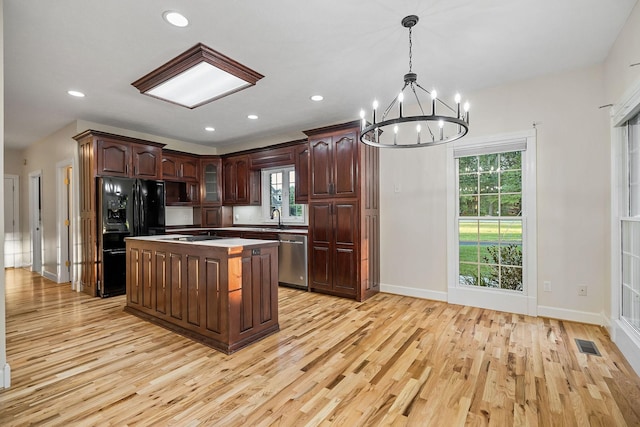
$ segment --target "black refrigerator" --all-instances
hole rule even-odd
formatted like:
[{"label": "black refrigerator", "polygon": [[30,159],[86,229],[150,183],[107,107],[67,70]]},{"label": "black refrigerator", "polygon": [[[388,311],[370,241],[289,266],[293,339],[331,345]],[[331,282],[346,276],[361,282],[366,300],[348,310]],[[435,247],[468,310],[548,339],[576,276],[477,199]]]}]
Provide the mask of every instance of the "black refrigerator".
[{"label": "black refrigerator", "polygon": [[125,238],[131,236],[140,236],[165,234],[165,191],[164,182],[160,181],[110,177],[103,177],[98,179],[98,249],[99,253],[98,262],[98,294],[102,297],[107,297],[124,294],[126,290],[126,257]]}]

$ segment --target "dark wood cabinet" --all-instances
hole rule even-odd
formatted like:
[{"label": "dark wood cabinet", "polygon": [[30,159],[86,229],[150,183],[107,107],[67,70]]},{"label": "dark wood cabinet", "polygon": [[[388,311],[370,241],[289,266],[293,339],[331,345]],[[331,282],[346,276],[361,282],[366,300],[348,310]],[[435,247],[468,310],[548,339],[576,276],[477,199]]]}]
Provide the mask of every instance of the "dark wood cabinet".
[{"label": "dark wood cabinet", "polygon": [[310,155],[309,144],[308,142],[295,147],[294,160],[295,158],[295,177],[296,181],[295,194],[295,204],[307,204],[309,200],[309,169]]},{"label": "dark wood cabinet", "polygon": [[251,169],[256,170],[281,166],[294,165],[294,146],[285,146],[287,147],[271,148],[264,149],[251,153],[249,157]]},{"label": "dark wood cabinet", "polygon": [[159,179],[160,175],[160,168],[162,152],[160,147],[143,143],[133,143],[125,141],[120,141],[113,138],[97,136],[97,168],[96,172],[98,176],[128,177],[146,179]]},{"label": "dark wood cabinet", "polygon": [[202,206],[202,214],[201,227],[225,227],[233,225],[233,218],[232,220],[233,212],[232,207],[227,206],[223,206],[206,207]]},{"label": "dark wood cabinet", "polygon": [[352,132],[327,134],[311,138],[309,142],[310,156],[310,190],[309,199],[344,197],[357,197],[357,183],[358,149],[359,143],[356,131]]},{"label": "dark wood cabinet", "polygon": [[214,156],[203,156],[200,160],[200,168],[201,174],[200,178],[201,192],[201,201],[203,206],[214,206],[222,204],[222,161],[220,157]]},{"label": "dark wood cabinet", "polygon": [[165,180],[184,181],[199,181],[199,158],[196,156],[170,150],[164,150],[162,154],[162,175]]},{"label": "dark wood cabinet", "polygon": [[359,232],[358,221],[358,202],[354,200],[345,200],[336,201],[325,201],[311,202],[309,206],[310,212],[310,218],[309,237],[311,242],[310,249],[310,285],[312,290],[328,291],[334,294],[354,298],[358,296],[359,273],[358,268]]},{"label": "dark wood cabinet", "polygon": [[88,130],[73,137],[79,144],[79,175],[80,209],[79,270],[80,284],[82,291],[92,296],[98,296],[99,283],[103,282],[102,253],[99,243],[102,231],[99,227],[98,214],[98,195],[96,191],[96,179],[101,176],[124,177],[147,179],[161,179],[161,172],[162,144],[93,130]]},{"label": "dark wood cabinet", "polygon": [[[359,122],[353,122],[304,132],[309,136],[308,154],[309,202],[309,281],[311,290],[355,299],[361,301],[379,292],[380,273],[379,268],[379,149],[359,143]],[[306,153],[301,149],[296,156],[296,167],[299,157],[302,172]]]},{"label": "dark wood cabinet", "polygon": [[226,353],[231,353],[252,343],[278,330],[278,281],[277,242],[266,242],[229,248],[224,246],[198,245],[130,239],[127,243],[127,284],[126,311],[185,335]]},{"label": "dark wood cabinet", "polygon": [[251,170],[249,166],[249,155],[242,155],[227,157],[222,160],[223,180],[223,204],[228,205],[259,205],[261,200],[260,181],[260,171]]}]

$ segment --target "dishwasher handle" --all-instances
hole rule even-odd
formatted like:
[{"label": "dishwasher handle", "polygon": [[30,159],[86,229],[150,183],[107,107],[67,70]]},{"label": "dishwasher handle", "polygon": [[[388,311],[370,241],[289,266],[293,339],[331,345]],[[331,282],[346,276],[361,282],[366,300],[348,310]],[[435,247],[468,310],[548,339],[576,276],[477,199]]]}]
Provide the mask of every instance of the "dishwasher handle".
[{"label": "dishwasher handle", "polygon": [[279,240],[280,243],[286,243],[293,244],[304,245],[304,242],[300,241],[292,240]]}]

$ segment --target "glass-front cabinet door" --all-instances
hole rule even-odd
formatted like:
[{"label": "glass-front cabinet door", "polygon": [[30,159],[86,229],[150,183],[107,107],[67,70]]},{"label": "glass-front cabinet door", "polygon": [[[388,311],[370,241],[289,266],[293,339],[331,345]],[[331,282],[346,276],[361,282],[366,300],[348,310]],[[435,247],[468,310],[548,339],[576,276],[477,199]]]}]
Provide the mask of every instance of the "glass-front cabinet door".
[{"label": "glass-front cabinet door", "polygon": [[201,178],[202,192],[202,203],[209,205],[219,205],[221,202],[221,159],[217,158],[205,158],[201,160],[202,180]]}]

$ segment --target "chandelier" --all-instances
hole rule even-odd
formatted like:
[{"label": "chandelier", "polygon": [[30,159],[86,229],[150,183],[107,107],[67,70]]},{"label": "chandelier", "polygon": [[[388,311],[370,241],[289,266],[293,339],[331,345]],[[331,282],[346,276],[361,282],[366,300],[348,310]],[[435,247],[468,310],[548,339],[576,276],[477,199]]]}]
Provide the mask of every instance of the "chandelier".
[{"label": "chandelier", "polygon": [[[372,118],[371,122],[366,121],[364,109],[360,111],[361,123],[360,141],[371,146],[387,148],[407,148],[432,146],[454,141],[466,135],[469,127],[469,103],[465,102],[461,109],[461,97],[459,93],[454,96],[455,108],[439,98],[436,89],[429,91],[423,88],[417,81],[417,74],[412,72],[412,27],[416,25],[419,19],[417,15],[410,15],[401,20],[402,26],[409,29],[409,72],[404,75],[404,84],[399,93],[382,113],[377,122],[376,118],[378,106],[377,100],[373,100]],[[405,101],[405,92],[415,97],[416,103],[411,105]],[[426,98],[426,102],[421,102],[419,94]],[[429,115],[424,111],[427,103]]]}]

